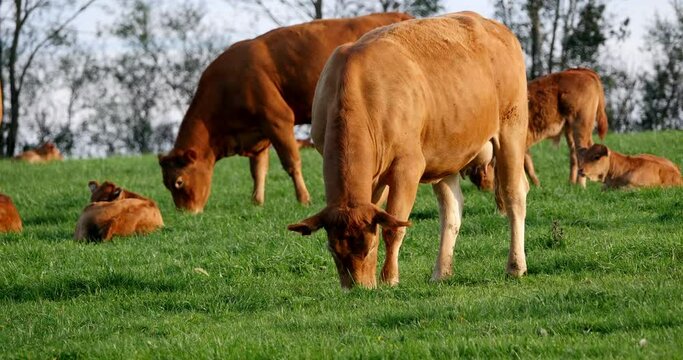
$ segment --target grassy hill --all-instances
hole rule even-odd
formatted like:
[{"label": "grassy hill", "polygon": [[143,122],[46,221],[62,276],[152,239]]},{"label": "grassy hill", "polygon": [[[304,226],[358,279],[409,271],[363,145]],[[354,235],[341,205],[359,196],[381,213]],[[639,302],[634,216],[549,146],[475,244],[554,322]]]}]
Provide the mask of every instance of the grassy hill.
[{"label": "grassy hill", "polygon": [[[286,225],[317,212],[324,205],[320,157],[314,150],[303,151],[304,171],[314,204],[307,208],[297,204],[292,185],[273,153],[264,208],[250,205],[251,182],[246,158],[230,158],[218,162],[210,200],[203,214],[192,217],[175,211],[170,195],[161,184],[161,173],[154,156],[65,161],[59,164],[29,165],[0,160],[0,191],[12,196],[25,222],[21,235],[0,235],[0,352],[2,358],[383,358],[517,357],[522,358],[683,358],[683,189],[651,189],[628,191],[604,191],[594,182],[585,190],[568,186],[568,159],[565,144],[558,149],[544,142],[532,150],[542,187],[529,192],[526,246],[529,276],[517,281],[503,276],[508,246],[507,220],[496,214],[491,194],[478,192],[469,182],[464,181],[465,211],[454,262],[454,277],[437,285],[428,281],[437,252],[439,229],[436,202],[429,185],[421,187],[400,257],[401,283],[397,288],[341,291],[323,231],[305,239],[286,230]],[[89,198],[87,180],[110,180],[158,201],[167,227],[151,236],[122,238],[103,244],[84,244],[71,241],[76,220]],[[606,144],[623,153],[647,152],[662,155],[683,166],[683,131],[608,136]]]}]

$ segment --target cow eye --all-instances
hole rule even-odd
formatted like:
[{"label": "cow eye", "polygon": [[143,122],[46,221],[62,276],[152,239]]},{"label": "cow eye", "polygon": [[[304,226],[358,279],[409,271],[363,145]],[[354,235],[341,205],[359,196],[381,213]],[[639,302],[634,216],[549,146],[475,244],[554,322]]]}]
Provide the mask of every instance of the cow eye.
[{"label": "cow eye", "polygon": [[184,183],[183,179],[180,177],[176,179],[175,186],[176,189],[179,189],[183,187]]}]

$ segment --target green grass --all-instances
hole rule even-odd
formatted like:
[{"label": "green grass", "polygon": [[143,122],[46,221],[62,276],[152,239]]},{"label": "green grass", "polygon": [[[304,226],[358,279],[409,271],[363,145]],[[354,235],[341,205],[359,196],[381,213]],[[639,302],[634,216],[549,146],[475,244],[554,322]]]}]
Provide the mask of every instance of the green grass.
[{"label": "green grass", "polygon": [[[436,202],[429,186],[422,186],[411,217],[415,225],[409,229],[400,254],[401,280],[399,287],[345,292],[340,289],[324,231],[305,238],[286,231],[286,225],[317,212],[324,205],[320,157],[315,151],[304,151],[305,176],[314,202],[308,209],[297,204],[290,181],[273,155],[264,208],[250,205],[251,184],[246,158],[232,158],[221,161],[216,170],[211,198],[203,215],[189,216],[175,211],[154,156],[68,161],[58,164],[32,166],[0,161],[0,191],[11,195],[24,219],[25,231],[19,235],[0,235],[0,358],[445,358],[683,358],[683,189],[653,189],[605,192],[594,182],[585,190],[569,186],[567,150],[544,143],[532,149],[542,187],[532,189],[528,197],[527,244],[528,277],[516,281],[503,276],[508,246],[507,221],[495,213],[491,194],[478,192],[469,182],[464,182],[465,212],[454,263],[454,277],[437,285],[428,281],[437,251],[439,229]],[[109,180],[158,200],[167,227],[151,236],[122,238],[103,244],[81,244],[71,240],[76,220],[90,196],[86,185],[89,179]],[[624,153],[649,152],[667,157],[683,165],[683,131],[609,136],[606,144]],[[638,346],[644,337],[648,346]]]}]

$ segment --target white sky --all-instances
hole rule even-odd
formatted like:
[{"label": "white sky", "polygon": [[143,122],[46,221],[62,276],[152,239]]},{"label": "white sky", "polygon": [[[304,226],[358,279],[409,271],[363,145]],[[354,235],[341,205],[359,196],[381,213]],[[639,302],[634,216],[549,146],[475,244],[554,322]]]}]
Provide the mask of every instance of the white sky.
[{"label": "white sky", "polygon": [[[670,16],[671,10],[668,0],[611,0],[608,5],[608,11],[616,22],[627,17],[631,20],[629,28],[631,32],[630,38],[623,43],[608,43],[609,55],[613,59],[629,69],[636,70],[647,62],[642,51],[646,27],[653,22],[655,15]],[[273,23],[268,18],[248,9],[244,6],[233,6],[238,0],[191,0],[206,6],[211,20],[221,26],[226,26],[235,31],[231,39],[235,41],[256,36],[275,27]],[[105,24],[111,22],[111,0],[100,0],[100,5],[88,11],[78,22],[78,26],[81,33],[86,38],[93,37],[99,24]],[[472,10],[490,18],[493,14],[492,0],[445,0],[445,12],[452,12],[466,10]]]},{"label": "white sky", "polygon": [[[616,22],[625,18],[630,18],[630,25],[631,37],[623,43],[617,44],[613,43],[608,44],[610,56],[628,68],[634,70],[646,62],[641,51],[646,27],[654,20],[656,14],[667,16],[672,11],[668,0],[613,0],[609,2],[607,10]],[[235,28],[239,33],[234,40],[253,37],[274,27],[271,21],[263,17],[257,23],[251,14],[245,14],[243,9],[235,9],[228,6],[231,0],[205,0],[207,5],[216,7],[213,16],[220,16],[224,8],[228,19],[236,19],[235,23],[243,22],[247,26]],[[492,0],[445,0],[445,12],[453,12],[465,10],[471,10],[488,17],[493,15]]]}]

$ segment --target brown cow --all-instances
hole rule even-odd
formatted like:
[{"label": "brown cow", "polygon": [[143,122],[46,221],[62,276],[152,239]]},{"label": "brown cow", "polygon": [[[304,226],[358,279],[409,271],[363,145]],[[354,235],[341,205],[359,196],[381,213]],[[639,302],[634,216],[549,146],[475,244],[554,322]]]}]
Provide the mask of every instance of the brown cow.
[{"label": "brown cow", "polygon": [[595,144],[581,154],[580,161],[580,173],[592,181],[602,182],[605,188],[669,186],[679,186],[683,185],[679,168],[673,163],[667,159],[647,154],[632,156],[627,156],[612,150],[601,144]]},{"label": "brown cow", "polygon": [[[549,138],[559,143],[560,136],[565,135],[570,152],[570,183],[578,183],[585,188],[585,178],[578,174],[578,150],[587,148],[593,144],[592,132],[597,120],[598,134],[601,139],[605,137],[608,127],[605,105],[604,93],[600,78],[594,71],[587,69],[570,69],[562,72],[555,73],[535,79],[528,84],[529,112],[529,130],[527,136],[527,149],[539,142]],[[525,171],[537,187],[540,183],[535,173],[533,162],[528,150],[525,156]],[[478,187],[482,188],[477,177],[483,177],[482,173],[471,172],[470,178]],[[489,173],[485,176],[493,177],[494,173]]]},{"label": "brown cow", "polygon": [[[493,141],[497,172],[496,191],[509,218],[511,241],[507,270],[511,276],[522,276],[527,270],[524,249],[524,224],[528,186],[523,169],[527,123],[526,75],[523,54],[516,36],[503,25],[468,11],[439,17],[402,22],[368,33],[355,43],[340,46],[329,60],[317,86],[313,109],[312,137],[317,148],[322,154],[327,206],[319,213],[287,228],[305,235],[324,227],[327,231],[329,248],[335,261],[342,287],[351,287],[355,283],[368,287],[376,286],[375,272],[378,251],[377,226],[381,224],[387,253],[380,279],[387,284],[397,284],[399,280],[398,255],[419,183],[432,183],[439,205],[441,224],[441,244],[432,279],[439,280],[450,276],[453,251],[461,220],[463,202],[458,173],[478,154],[487,142]],[[376,206],[376,201],[388,185],[389,191],[386,212]]]},{"label": "brown cow", "polygon": [[309,23],[276,29],[254,39],[239,42],[231,46],[205,70],[200,80],[197,91],[181,125],[174,148],[168,155],[159,157],[165,186],[171,191],[176,207],[196,213],[202,211],[208,199],[215,162],[224,157],[235,155],[248,156],[254,184],[252,198],[256,204],[263,204],[265,197],[265,183],[268,166],[269,144],[273,144],[284,168],[293,180],[298,200],[305,205],[311,200],[303,179],[299,152],[293,129],[294,124],[310,123],[312,102],[315,86],[327,58],[338,45],[355,40],[369,30],[410,18],[407,14],[397,13],[371,15],[349,19],[318,20]]},{"label": "brown cow", "polygon": [[47,142],[39,147],[32,150],[26,151],[14,157],[15,160],[22,161],[30,163],[45,163],[53,161],[62,161],[63,157],[60,152],[58,148],[51,142]]},{"label": "brown cow", "polygon": [[134,193],[124,190],[112,183],[106,182],[96,188],[92,186],[97,183],[91,180],[89,187],[92,193],[91,198],[96,198],[104,200],[91,202],[83,211],[77,223],[74,238],[78,240],[97,241],[106,241],[111,240],[113,236],[129,236],[135,234],[145,234],[150,233],[163,226],[163,220],[160,212],[155,202]]},{"label": "brown cow", "polygon": [[[578,150],[588,148],[593,144],[592,133],[597,121],[598,135],[603,140],[608,130],[608,121],[605,109],[605,101],[603,88],[599,75],[593,71],[588,69],[577,68],[555,73],[535,79],[528,84],[529,109],[529,129],[527,137],[527,148],[547,138],[554,138],[556,142],[564,132],[570,152],[570,182],[585,187],[585,178],[578,174]],[[525,169],[534,184],[539,185],[539,181],[536,176],[530,154],[527,152],[525,159]]]},{"label": "brown cow", "polygon": [[22,222],[19,214],[17,210],[10,197],[4,194],[0,194],[0,232],[18,232],[22,231]]},{"label": "brown cow", "polygon": [[93,180],[89,182],[88,186],[91,191],[91,202],[106,201],[110,202],[112,201],[124,199],[137,199],[148,200],[148,199],[140,195],[121,188],[112,182],[106,181],[100,185],[97,181]]}]

